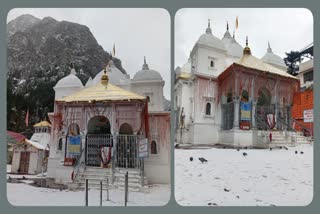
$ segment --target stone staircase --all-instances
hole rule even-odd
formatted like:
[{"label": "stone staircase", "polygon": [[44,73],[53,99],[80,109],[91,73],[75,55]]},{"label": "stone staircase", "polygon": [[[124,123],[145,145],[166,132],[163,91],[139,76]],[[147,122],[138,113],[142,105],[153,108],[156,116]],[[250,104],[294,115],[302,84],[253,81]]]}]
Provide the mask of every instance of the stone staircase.
[{"label": "stone staircase", "polygon": [[270,131],[259,131],[258,135],[263,142],[261,143],[257,143],[256,145],[257,147],[266,148],[270,148],[284,146],[288,147],[292,146],[296,146],[302,144],[310,144],[313,140],[309,137],[307,137],[303,136],[301,132],[285,131],[273,130],[272,132],[271,130],[272,136],[272,140],[273,141],[269,142],[269,135]]},{"label": "stone staircase", "polygon": [[112,189],[117,189],[124,190],[125,184],[125,175],[128,170],[128,186],[129,191],[140,192],[140,191],[145,192],[148,190],[148,182],[146,177],[144,177],[144,186],[141,185],[142,178],[140,174],[140,170],[136,169],[122,169],[116,168],[113,176],[111,168],[92,167],[86,166],[82,166],[76,176],[74,182],[70,182],[69,187],[72,189],[79,189],[77,188],[84,189],[85,187],[85,180],[88,179],[88,184],[90,189],[100,189],[100,181],[102,181],[102,187],[105,191],[107,188]]}]

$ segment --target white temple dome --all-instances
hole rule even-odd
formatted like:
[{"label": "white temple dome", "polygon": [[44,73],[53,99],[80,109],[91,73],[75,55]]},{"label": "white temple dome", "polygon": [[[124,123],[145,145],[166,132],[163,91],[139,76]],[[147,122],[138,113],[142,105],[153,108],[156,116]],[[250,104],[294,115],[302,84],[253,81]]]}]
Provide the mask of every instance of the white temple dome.
[{"label": "white temple dome", "polygon": [[227,51],[227,54],[233,57],[238,57],[239,59],[242,55],[243,51],[243,48],[235,39],[233,34],[233,37],[232,37],[229,31],[229,28],[227,23],[227,29],[222,39],[222,43],[223,42],[225,47]]},{"label": "white temple dome", "polygon": [[[122,73],[114,64],[112,60],[111,59],[108,69],[107,73],[108,71],[109,82],[113,84],[118,86],[125,85],[129,85],[130,83],[130,79],[129,75]],[[101,70],[93,79],[91,85],[96,85],[99,83],[100,83],[102,75],[104,74],[104,70]]]},{"label": "white temple dome", "polygon": [[74,68],[72,68],[70,74],[67,76],[63,78],[58,81],[54,88],[59,88],[76,87],[83,87],[83,85],[80,79],[75,75],[76,73]]},{"label": "white temple dome", "polygon": [[212,31],[210,27],[210,22],[208,22],[208,26],[205,33],[201,35],[196,43],[197,44],[210,47],[221,50],[225,51],[226,49],[223,42],[219,38],[215,37],[212,33]]},{"label": "white temple dome", "polygon": [[191,60],[189,56],[188,60],[180,69],[181,72],[191,73]]},{"label": "white temple dome", "polygon": [[90,76],[85,85],[85,87],[89,87],[93,86],[93,80],[91,76]]},{"label": "white temple dome", "polygon": [[268,46],[267,53],[260,59],[264,62],[269,64],[274,65],[281,68],[286,69],[286,64],[285,64],[283,59],[279,56],[273,53],[269,43],[268,42]]},{"label": "white temple dome", "polygon": [[154,80],[158,80],[163,81],[163,79],[158,71],[153,70],[149,69],[148,64],[147,65],[146,61],[144,57],[144,63],[142,67],[142,70],[140,70],[134,75],[133,80],[133,81],[137,81]]}]

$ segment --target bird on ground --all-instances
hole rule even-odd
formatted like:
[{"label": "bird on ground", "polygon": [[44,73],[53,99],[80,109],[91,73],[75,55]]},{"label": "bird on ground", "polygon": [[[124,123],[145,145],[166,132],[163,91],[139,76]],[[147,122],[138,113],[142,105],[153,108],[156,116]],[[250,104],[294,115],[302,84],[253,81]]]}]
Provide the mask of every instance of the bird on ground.
[{"label": "bird on ground", "polygon": [[243,154],[244,157],[248,155],[245,151]]},{"label": "bird on ground", "polygon": [[300,154],[303,154],[305,152],[301,151]]},{"label": "bird on ground", "polygon": [[175,148],[179,148],[179,144],[177,144],[176,143]]},{"label": "bird on ground", "polygon": [[244,149],[247,149],[247,147],[244,147]]},{"label": "bird on ground", "polygon": [[188,158],[191,160],[189,161],[193,161],[193,157]]},{"label": "bird on ground", "polygon": [[284,146],[285,150],[288,150],[288,148]]},{"label": "bird on ground", "polygon": [[238,151],[240,151],[239,147],[237,150]]},{"label": "bird on ground", "polygon": [[228,192],[231,191],[225,188],[224,189],[225,192]]},{"label": "bird on ground", "polygon": [[298,151],[295,151],[295,154],[298,154]]},{"label": "bird on ground", "polygon": [[208,162],[205,158],[201,157],[198,159],[202,162],[200,163]]},{"label": "bird on ground", "polygon": [[270,148],[270,152],[272,149],[273,148]]},{"label": "bird on ground", "polygon": [[282,149],[282,146],[280,146],[280,149]]}]

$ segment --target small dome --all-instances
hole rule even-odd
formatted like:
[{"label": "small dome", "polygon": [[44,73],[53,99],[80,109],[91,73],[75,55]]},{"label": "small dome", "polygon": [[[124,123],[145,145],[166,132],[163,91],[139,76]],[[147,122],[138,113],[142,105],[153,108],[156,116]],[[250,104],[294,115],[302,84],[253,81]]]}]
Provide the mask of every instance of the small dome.
[{"label": "small dome", "polygon": [[[109,82],[115,85],[129,85],[130,83],[130,79],[128,75],[124,74],[114,65],[113,61],[111,61],[109,65],[108,71]],[[101,70],[93,79],[91,85],[96,85],[101,82],[101,78],[104,73],[104,70]]]},{"label": "small dome", "polygon": [[63,78],[58,81],[54,88],[59,88],[76,87],[83,87],[83,85],[80,79],[75,75],[76,73],[74,68],[72,68],[70,74],[67,76]]},{"label": "small dome", "polygon": [[227,26],[227,31],[225,33],[223,39],[222,37],[222,42],[223,42],[227,51],[227,54],[231,56],[240,58],[242,55],[243,51],[243,47],[236,41],[234,37],[231,37],[231,35],[228,29],[228,24]]},{"label": "small dome", "polygon": [[210,25],[210,21],[208,22],[208,26],[204,35],[203,33],[199,38],[196,44],[202,45],[215,48],[221,50],[225,51],[226,49],[223,42],[218,38],[213,35],[212,32]]},{"label": "small dome", "polygon": [[90,76],[85,85],[85,87],[89,87],[93,86],[93,80],[91,76]]},{"label": "small dome", "polygon": [[273,53],[271,47],[270,48],[270,43],[268,43],[268,47],[267,52],[261,59],[263,62],[273,65],[277,66],[284,69],[286,68],[286,66],[283,59],[279,56]]},{"label": "small dome", "polygon": [[181,72],[191,73],[191,60],[189,56],[188,60],[180,69]]},{"label": "small dome", "polygon": [[146,64],[146,60],[144,57],[144,63],[141,70],[136,73],[133,78],[133,81],[137,81],[154,80],[163,80],[159,72],[158,72],[154,70],[150,70],[148,66],[148,64]]}]

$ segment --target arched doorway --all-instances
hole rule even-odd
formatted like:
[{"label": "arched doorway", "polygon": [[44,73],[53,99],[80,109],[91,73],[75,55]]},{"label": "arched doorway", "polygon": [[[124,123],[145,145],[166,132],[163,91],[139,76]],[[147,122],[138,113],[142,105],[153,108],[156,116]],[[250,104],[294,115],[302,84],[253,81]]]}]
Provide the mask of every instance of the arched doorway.
[{"label": "arched doorway", "polygon": [[119,135],[117,141],[117,166],[123,168],[135,168],[137,164],[137,139],[136,135],[133,135],[133,130],[131,126],[127,123],[123,123],[120,127],[119,131]]},{"label": "arched doorway", "polygon": [[[101,161],[102,154],[101,156],[102,151],[106,153],[106,150],[110,151],[110,155],[113,144],[113,139],[111,133],[111,128],[109,120],[105,117],[100,115],[99,116],[95,116],[90,119],[87,125],[86,148],[85,153],[86,165],[89,166],[94,166],[98,167],[101,166],[102,160]],[[107,151],[107,156],[109,153]]]},{"label": "arched doorway", "polygon": [[258,96],[256,110],[256,115],[257,119],[256,120],[257,128],[260,129],[267,129],[267,115],[270,114],[275,114],[275,109],[274,105],[271,104],[271,99],[272,97],[270,91],[265,87],[261,87],[258,91]]}]

